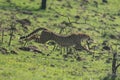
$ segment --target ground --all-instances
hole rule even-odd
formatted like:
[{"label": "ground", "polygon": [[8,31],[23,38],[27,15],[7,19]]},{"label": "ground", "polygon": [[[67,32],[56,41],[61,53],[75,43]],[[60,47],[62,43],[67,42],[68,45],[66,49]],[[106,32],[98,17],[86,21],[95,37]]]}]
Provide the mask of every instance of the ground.
[{"label": "ground", "polygon": [[[119,0],[108,0],[108,3],[103,3],[102,0],[91,0],[87,0],[90,2],[86,3],[82,2],[84,0],[47,0],[47,9],[45,10],[40,10],[40,0],[11,0],[11,3],[7,2],[5,1],[7,0],[0,0],[0,36],[0,80],[41,80],[39,79],[45,80],[114,80],[112,79],[111,79],[112,67],[112,56],[114,52],[118,52],[117,63],[120,63],[120,48],[119,44],[120,36],[120,9]],[[61,27],[65,27],[64,31],[60,34],[67,35],[79,32],[87,34],[93,39],[94,39],[94,43],[90,44],[91,50],[95,53],[93,54],[83,50],[75,52],[70,56],[65,57],[66,53],[64,53],[60,54],[60,52],[59,48],[51,53],[50,55],[50,53],[54,46],[52,44],[46,43],[46,46],[42,44],[34,42],[33,40],[28,42],[26,45],[26,47],[30,46],[34,46],[39,50],[42,52],[26,51],[24,51],[20,49],[20,47],[24,47],[24,44],[19,42],[20,37],[28,34],[34,30],[39,27],[42,27],[47,28],[52,31],[56,33],[60,33]],[[12,28],[14,27],[13,35],[12,38],[11,43],[9,46],[11,29]],[[115,80],[120,80],[120,68],[118,68],[117,72],[117,76]],[[23,25],[19,22],[14,22],[17,20],[22,20],[24,19],[28,19],[25,21]],[[77,52],[78,56],[74,58],[74,56]],[[39,35],[41,32],[40,30]]]}]

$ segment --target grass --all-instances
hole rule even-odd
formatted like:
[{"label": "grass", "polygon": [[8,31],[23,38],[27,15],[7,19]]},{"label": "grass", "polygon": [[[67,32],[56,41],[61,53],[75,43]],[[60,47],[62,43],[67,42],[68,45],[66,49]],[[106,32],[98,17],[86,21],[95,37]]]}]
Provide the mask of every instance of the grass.
[{"label": "grass", "polygon": [[109,71],[109,68],[106,68],[110,66],[111,65],[103,65],[106,63],[101,60],[97,61],[90,62],[92,61],[86,60],[81,62],[73,61],[65,61],[61,59],[58,58],[58,61],[56,58],[44,57],[39,54],[37,55],[32,54],[34,53],[26,53],[18,56],[14,55],[1,55],[1,57],[5,57],[4,60],[1,60],[0,63],[1,64],[0,71],[1,69],[0,73],[1,79],[8,80],[18,80],[22,79],[24,80],[28,79],[33,80],[37,80],[41,79],[46,80],[50,79],[59,80],[64,80],[68,79],[69,80],[73,80],[73,79],[77,80],[81,79],[82,80],[86,79],[89,80],[91,77],[91,79],[102,78],[102,76],[106,75],[105,73]]},{"label": "grass", "polygon": [[[16,20],[12,19],[11,20],[11,16],[15,16],[18,19],[22,19],[26,18],[31,21],[31,25],[29,27],[28,25],[28,30],[25,30],[18,22],[15,27],[16,27],[17,31],[14,32],[14,36],[10,47],[8,46],[9,38],[10,31],[9,30],[4,33],[4,40],[3,44],[0,40],[0,47],[6,48],[9,53],[9,54],[2,54],[2,52],[0,52],[0,80],[41,80],[94,80],[113,80],[111,79],[110,79],[112,60],[111,61],[112,57],[111,51],[113,50],[108,51],[106,50],[102,50],[103,46],[102,43],[107,40],[107,44],[108,46],[112,46],[115,51],[117,51],[119,55],[120,50],[119,49],[119,42],[120,36],[119,38],[120,30],[120,17],[119,0],[109,0],[107,4],[102,4],[101,0],[97,0],[98,4],[98,9],[94,4],[93,0],[89,0],[90,3],[82,6],[83,7],[80,6],[81,2],[81,0],[75,0],[77,1],[71,0],[72,1],[67,0],[63,1],[64,0],[53,0],[55,1],[48,0],[47,3],[47,10],[39,10],[40,4],[40,0],[31,1],[29,0],[12,0],[11,4],[6,2],[7,1],[0,0],[0,22],[2,23],[0,29],[5,28],[10,28],[11,22]],[[71,22],[73,22],[77,20],[80,24],[72,23],[73,28],[66,26],[66,27],[65,31],[61,34],[70,34],[73,32],[80,32],[88,34],[95,40],[96,44],[91,44],[91,47],[96,47],[94,57],[89,53],[85,51],[79,51],[79,56],[83,59],[79,61],[77,59],[72,56],[73,57],[64,58],[65,53],[61,54],[59,50],[52,52],[50,56],[47,56],[50,52],[52,50],[53,46],[47,44],[48,49],[44,45],[36,43],[33,41],[28,42],[27,46],[37,46],[39,50],[41,50],[45,55],[40,54],[38,53],[23,51],[18,48],[24,45],[20,43],[19,42],[19,37],[23,35],[27,35],[28,34],[40,26],[47,28],[54,32],[58,33],[60,30],[60,24],[65,21],[69,23],[68,18],[69,17]],[[114,80],[120,80],[120,68],[118,68],[117,74],[118,74],[117,78]],[[24,11],[29,11],[33,13],[32,15],[21,13]],[[10,53],[11,49],[17,52],[18,53],[17,55],[13,54]],[[116,50],[116,45],[114,44],[118,44],[118,49]],[[67,17],[62,16],[58,15],[61,14],[67,16]],[[74,16],[79,16],[79,19],[78,19]],[[85,18],[87,19],[86,24],[85,22]],[[56,10],[59,14],[55,13]],[[0,38],[1,39],[2,36],[0,34]],[[16,9],[17,6],[18,12]]]}]

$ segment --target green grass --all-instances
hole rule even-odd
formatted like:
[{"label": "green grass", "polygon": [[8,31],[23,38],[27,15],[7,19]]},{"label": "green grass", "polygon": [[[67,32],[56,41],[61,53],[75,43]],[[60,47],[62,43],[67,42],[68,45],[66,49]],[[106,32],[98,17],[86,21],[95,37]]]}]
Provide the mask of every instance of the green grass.
[{"label": "green grass", "polygon": [[[116,50],[116,45],[114,44],[118,44],[119,49],[120,21],[120,8],[119,10],[120,5],[118,4],[120,4],[119,0],[108,0],[108,4],[104,4],[100,1],[102,0],[97,0],[98,2],[98,8],[95,7],[93,0],[89,0],[90,3],[85,5],[82,7],[80,6],[81,0],[75,0],[77,1],[71,0],[72,1],[66,0],[57,0],[51,1],[53,0],[47,0],[47,8],[44,12],[44,10],[39,10],[40,6],[41,0],[34,0],[33,2],[29,0],[12,0],[11,4],[3,0],[0,0],[0,20],[1,24],[0,29],[3,28],[10,28],[11,22],[16,20],[10,18],[12,17],[10,16],[14,16],[18,19],[22,19],[26,18],[30,20],[32,25],[28,26],[28,31],[25,31],[23,27],[18,23],[17,23],[15,27],[16,27],[17,31],[14,32],[14,36],[12,40],[11,46],[9,48],[8,44],[10,36],[9,37],[10,32],[9,30],[4,33],[4,41],[5,42],[1,43],[1,39],[2,37],[0,33],[0,47],[4,47],[8,50],[9,54],[2,54],[0,51],[0,80],[112,80],[110,78],[112,61],[108,59],[112,59],[112,55],[111,51],[113,50],[108,51],[106,50],[102,50],[103,46],[102,44],[105,40],[109,41],[107,42],[108,46],[112,46],[115,51],[117,51],[119,56],[120,49]],[[94,57],[89,53],[85,51],[82,51],[76,52],[80,54],[78,55],[84,60],[78,61],[73,56],[71,57],[65,58],[62,56],[66,53],[60,54],[59,50],[52,52],[50,56],[47,56],[50,52],[52,50],[53,46],[47,44],[48,49],[44,45],[36,43],[33,41],[27,42],[29,43],[25,46],[33,45],[31,46],[37,46],[45,55],[40,54],[38,53],[23,51],[18,48],[24,45],[20,43],[19,42],[19,37],[23,35],[27,35],[28,34],[40,26],[43,27],[47,28],[56,33],[60,32],[60,24],[64,21],[69,22],[68,18],[69,17],[71,22],[78,20],[76,21],[82,24],[78,24],[74,23],[71,25],[75,28],[71,28],[67,26],[65,30],[62,34],[70,34],[73,32],[78,32],[85,33],[89,35],[94,39],[96,43],[91,44],[91,47],[97,46],[95,50],[91,50],[95,52]],[[21,12],[26,10],[29,11],[33,13],[32,15],[24,14]],[[114,80],[120,80],[120,68],[118,68],[117,74],[118,74],[117,78]],[[11,54],[10,51],[12,50],[17,51],[18,55]],[[68,17],[61,16],[55,12],[56,11],[61,14],[66,16]],[[74,16],[78,16],[81,17],[77,20]],[[116,38],[112,39],[111,35],[117,37],[117,40]],[[18,11],[16,10],[16,6],[20,10]],[[88,18],[86,22],[86,25],[85,22],[85,18]],[[117,58],[120,59],[120,57]],[[74,55],[76,54],[75,52]],[[119,60],[118,63],[120,62]]]},{"label": "green grass", "polygon": [[1,67],[0,68],[0,78],[4,80],[18,80],[22,79],[24,80],[28,79],[33,80],[37,80],[41,79],[46,80],[50,79],[59,80],[67,80],[65,79],[71,80],[75,79],[76,80],[85,80],[94,79],[101,78],[107,74],[104,73],[108,73],[110,68],[106,68],[111,66],[110,65],[105,65],[105,62],[101,61],[103,60],[95,61],[90,61],[87,59],[83,61],[80,62],[76,61],[64,61],[63,59],[59,59],[48,57],[44,57],[39,54],[36,55],[32,53],[24,53],[26,54],[22,54],[15,56],[17,55],[1,55],[1,59],[3,57],[5,58],[2,60],[0,60]]}]

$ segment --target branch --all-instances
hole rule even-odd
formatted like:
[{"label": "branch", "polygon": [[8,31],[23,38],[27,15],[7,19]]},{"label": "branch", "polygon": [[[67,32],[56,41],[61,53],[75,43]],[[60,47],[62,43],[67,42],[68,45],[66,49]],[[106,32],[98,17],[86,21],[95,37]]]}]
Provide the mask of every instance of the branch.
[{"label": "branch", "polygon": [[64,17],[68,17],[64,15],[51,8],[51,9],[59,15]]},{"label": "branch", "polygon": [[[60,13],[53,9],[52,10],[54,11],[59,15],[67,18],[70,25],[71,24],[73,23],[71,22],[69,17]],[[69,25],[68,25],[69,27],[71,26]]]},{"label": "branch", "polygon": [[58,15],[65,17],[67,17],[69,22],[70,23],[71,23],[70,18],[67,16],[60,13],[53,9],[51,10],[55,11]]},{"label": "branch", "polygon": [[69,24],[75,23],[76,24],[84,24],[88,25],[92,27],[96,27],[88,23],[82,23],[74,21],[71,22],[69,17],[60,13],[55,10],[56,9],[51,8],[54,12],[61,16],[68,18]]},{"label": "branch", "polygon": [[116,71],[117,69],[120,65],[120,63],[115,67]]}]

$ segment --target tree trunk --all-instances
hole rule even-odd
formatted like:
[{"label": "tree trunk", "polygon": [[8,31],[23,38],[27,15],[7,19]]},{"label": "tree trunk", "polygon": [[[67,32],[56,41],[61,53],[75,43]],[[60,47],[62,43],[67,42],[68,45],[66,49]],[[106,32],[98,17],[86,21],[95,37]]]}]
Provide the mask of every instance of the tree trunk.
[{"label": "tree trunk", "polygon": [[2,42],[3,44],[4,36],[4,28],[2,31]]},{"label": "tree trunk", "polygon": [[11,44],[12,39],[13,35],[13,31],[14,32],[12,28],[11,29],[10,36],[8,46],[12,45]]},{"label": "tree trunk", "polygon": [[117,57],[117,53],[115,53],[117,52],[113,53],[113,57],[112,64],[112,78],[115,78],[116,76],[116,69],[117,71],[116,67]]},{"label": "tree trunk", "polygon": [[41,5],[41,9],[45,10],[46,8],[46,1],[48,0],[42,0]]}]

